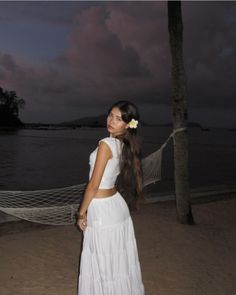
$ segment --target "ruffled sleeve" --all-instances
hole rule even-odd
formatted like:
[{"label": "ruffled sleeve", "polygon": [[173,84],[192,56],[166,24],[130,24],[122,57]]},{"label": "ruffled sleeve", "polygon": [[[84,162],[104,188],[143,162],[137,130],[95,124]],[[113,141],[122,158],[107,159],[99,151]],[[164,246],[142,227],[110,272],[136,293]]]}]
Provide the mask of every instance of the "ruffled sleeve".
[{"label": "ruffled sleeve", "polygon": [[113,157],[116,155],[114,148],[114,141],[111,139],[113,138],[107,137],[102,139],[99,141],[99,145],[101,141],[105,142],[109,147],[112,153]]}]

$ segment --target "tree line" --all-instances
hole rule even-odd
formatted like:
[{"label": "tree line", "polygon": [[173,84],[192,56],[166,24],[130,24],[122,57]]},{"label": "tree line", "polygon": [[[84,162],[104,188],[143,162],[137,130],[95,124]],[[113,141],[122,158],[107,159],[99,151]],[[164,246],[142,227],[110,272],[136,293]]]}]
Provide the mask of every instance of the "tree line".
[{"label": "tree line", "polygon": [[25,104],[25,100],[21,98],[18,98],[15,91],[12,91],[4,90],[0,86],[0,126],[19,127],[23,125],[24,125],[19,118],[19,110],[24,108]]}]

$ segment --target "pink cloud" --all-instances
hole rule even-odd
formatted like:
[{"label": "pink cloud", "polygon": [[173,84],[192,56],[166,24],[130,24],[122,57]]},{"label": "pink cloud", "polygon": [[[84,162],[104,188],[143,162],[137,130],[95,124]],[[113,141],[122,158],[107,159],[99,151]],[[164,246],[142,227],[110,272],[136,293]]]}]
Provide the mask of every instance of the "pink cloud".
[{"label": "pink cloud", "polygon": [[[49,64],[41,65],[43,66],[22,63],[18,58],[2,53],[0,57],[0,77],[3,84],[15,90],[32,104],[43,105],[54,105],[78,108],[86,106],[90,103],[99,102],[99,107],[106,105],[115,98],[122,98],[133,99],[139,102],[162,104],[170,104],[171,75],[169,41],[167,22],[167,2],[142,2],[105,2],[101,5],[92,5],[78,13],[74,17],[73,27],[69,36],[69,42],[66,51]],[[236,29],[233,22],[227,22],[225,18],[235,6],[216,4],[188,2],[182,2],[184,26],[184,55],[186,71],[188,76],[189,102],[194,106],[212,104],[212,97],[218,100],[218,106],[227,104],[221,99],[222,95],[232,104],[231,97],[228,89],[234,89],[233,80],[235,73],[231,57],[235,50],[235,37]]]}]

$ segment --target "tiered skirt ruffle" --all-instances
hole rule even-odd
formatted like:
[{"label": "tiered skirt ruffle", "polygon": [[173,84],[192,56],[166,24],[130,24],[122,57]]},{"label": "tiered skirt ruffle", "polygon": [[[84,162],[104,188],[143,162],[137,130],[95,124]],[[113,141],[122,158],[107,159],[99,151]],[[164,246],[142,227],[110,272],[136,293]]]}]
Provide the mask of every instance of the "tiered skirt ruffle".
[{"label": "tiered skirt ruffle", "polygon": [[118,191],[115,195],[105,198],[97,198],[93,199],[88,208],[87,221],[88,225],[84,233],[83,248],[81,255],[80,269],[78,291],[78,295],[144,295],[144,287],[142,281],[140,265],[137,248],[132,219],[131,219],[127,205]]}]

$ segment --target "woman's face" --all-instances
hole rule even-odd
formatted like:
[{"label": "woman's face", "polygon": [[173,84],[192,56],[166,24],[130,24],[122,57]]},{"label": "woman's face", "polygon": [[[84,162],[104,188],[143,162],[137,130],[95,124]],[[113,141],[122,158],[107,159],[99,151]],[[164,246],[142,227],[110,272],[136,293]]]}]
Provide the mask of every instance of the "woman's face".
[{"label": "woman's face", "polygon": [[120,110],[116,107],[114,107],[110,112],[107,117],[107,128],[108,132],[114,136],[125,133],[127,128],[129,127],[128,123],[124,122],[122,119]]}]

